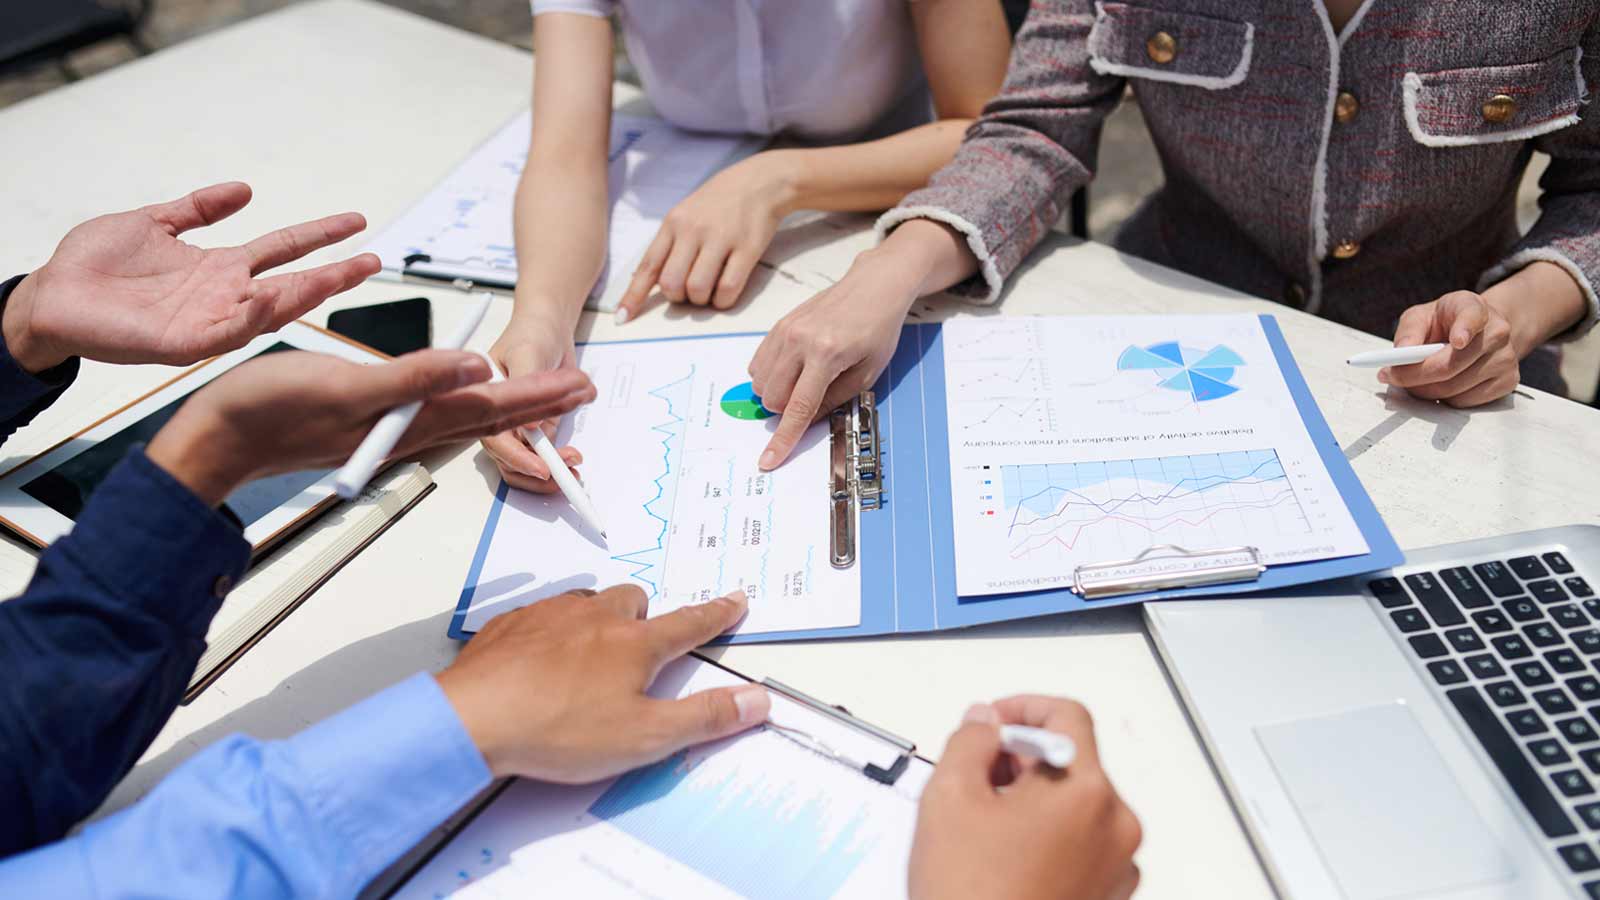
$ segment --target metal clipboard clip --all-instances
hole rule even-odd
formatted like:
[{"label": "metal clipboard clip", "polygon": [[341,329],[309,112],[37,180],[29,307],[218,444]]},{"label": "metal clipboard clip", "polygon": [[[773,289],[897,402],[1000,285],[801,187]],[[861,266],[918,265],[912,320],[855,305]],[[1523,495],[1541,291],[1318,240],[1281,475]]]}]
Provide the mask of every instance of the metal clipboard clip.
[{"label": "metal clipboard clip", "polygon": [[1129,560],[1079,565],[1075,571],[1072,589],[1086,600],[1172,588],[1257,580],[1267,567],[1261,563],[1259,550],[1254,547],[1242,546],[1202,551],[1191,551],[1176,545],[1155,545]]},{"label": "metal clipboard clip", "polygon": [[490,266],[444,260],[436,260],[428,254],[416,253],[404,257],[401,273],[402,282],[432,285],[447,285],[466,292],[487,290],[503,293],[512,293],[515,288],[515,274],[508,275],[503,271]]},{"label": "metal clipboard clip", "polygon": [[826,757],[858,771],[873,780],[886,785],[894,785],[908,767],[916,748],[914,743],[854,717],[843,707],[827,704],[771,678],[764,678],[761,683],[764,687],[810,710],[846,726],[857,732],[893,747],[898,752],[895,761],[888,767],[857,759],[832,747],[816,737],[799,729],[768,722],[766,727]]},{"label": "metal clipboard clip", "polygon": [[831,413],[830,498],[830,562],[836,568],[849,568],[858,557],[857,510],[877,510],[884,502],[884,477],[881,466],[881,447],[878,428],[878,414],[873,391],[865,391],[854,402],[840,407]]}]

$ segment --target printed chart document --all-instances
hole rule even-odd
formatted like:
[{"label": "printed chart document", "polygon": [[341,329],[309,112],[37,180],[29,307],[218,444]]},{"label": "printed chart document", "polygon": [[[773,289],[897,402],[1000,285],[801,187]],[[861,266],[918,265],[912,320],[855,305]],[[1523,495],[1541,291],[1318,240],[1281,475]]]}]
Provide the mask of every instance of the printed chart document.
[{"label": "printed chart document", "polygon": [[567,590],[631,583],[646,591],[652,616],[741,589],[749,596],[750,612],[737,630],[740,634],[853,626],[860,622],[861,588],[859,572],[831,567],[827,513],[829,449],[827,424],[814,424],[786,465],[764,473],[755,465],[778,421],[754,396],[745,367],[762,339],[758,334],[683,339],[590,344],[579,347],[579,364],[595,383],[598,399],[573,414],[559,438],[583,451],[586,486],[610,536],[606,543],[585,527],[562,498],[511,490],[502,484],[467,581],[467,597],[450,628],[453,636],[466,637],[494,615]]},{"label": "printed chart document", "polygon": [[[918,800],[933,767],[917,757],[893,785],[882,784],[769,728],[681,752],[661,762],[596,785],[574,787],[515,781],[421,868],[395,896],[407,900],[568,897],[602,900],[689,898],[696,900],[779,897],[904,898]],[[775,694],[771,721],[809,733],[847,755],[882,753],[856,734]],[[690,658],[666,668],[651,693],[668,697],[741,682],[740,676]]]},{"label": "printed chart document", "polygon": [[1255,546],[1266,566],[1367,554],[1369,547],[1305,426],[1257,316],[1213,316],[958,318],[944,324],[950,475],[959,595],[980,596],[1071,586],[1077,566],[1131,559],[1154,545],[1177,545],[1193,552]]},{"label": "printed chart document", "polygon": [[[408,255],[421,253],[432,257],[434,268],[446,268],[471,280],[515,283],[517,266],[513,238],[513,212],[516,189],[527,157],[532,124],[531,112],[523,112],[482,145],[452,173],[365,249],[380,256],[385,270],[398,276]],[[603,310],[614,309],[638,261],[654,237],[666,213],[719,168],[757,148],[748,138],[696,134],[679,130],[659,118],[614,114],[611,126],[609,240],[607,263],[591,294],[590,305]]]}]

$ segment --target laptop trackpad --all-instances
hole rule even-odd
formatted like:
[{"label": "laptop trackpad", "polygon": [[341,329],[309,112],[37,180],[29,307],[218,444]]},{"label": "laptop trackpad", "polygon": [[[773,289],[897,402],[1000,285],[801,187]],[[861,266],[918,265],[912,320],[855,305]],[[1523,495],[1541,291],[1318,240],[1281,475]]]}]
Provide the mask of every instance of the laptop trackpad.
[{"label": "laptop trackpad", "polygon": [[1379,900],[1511,879],[1514,871],[1479,815],[1450,774],[1438,752],[1406,706],[1396,703],[1332,715],[1255,727],[1256,735],[1343,894],[1353,900]]}]

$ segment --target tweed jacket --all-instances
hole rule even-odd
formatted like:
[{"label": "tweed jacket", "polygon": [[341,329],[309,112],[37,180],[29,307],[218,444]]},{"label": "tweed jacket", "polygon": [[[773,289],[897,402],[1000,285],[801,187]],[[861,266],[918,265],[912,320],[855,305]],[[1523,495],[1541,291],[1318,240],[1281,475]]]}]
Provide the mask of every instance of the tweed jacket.
[{"label": "tweed jacket", "polygon": [[[965,234],[981,272],[956,290],[982,302],[994,302],[1005,278],[1058,220],[1072,193],[1093,177],[1101,124],[1131,84],[1162,161],[1166,182],[1123,227],[1116,244],[1128,252],[1387,337],[1404,309],[1457,289],[1482,290],[1536,259],[1554,262],[1576,277],[1590,310],[1571,336],[1595,324],[1600,265],[1600,113],[1585,113],[1586,91],[1600,82],[1600,0],[1368,0],[1337,36],[1321,0],[1035,0],[1015,45],[1004,88],[972,126],[953,161],[879,221],[880,234],[913,217],[938,219]],[[1522,236],[1514,220],[1517,184],[1534,148],[1551,154],[1539,220]]]}]

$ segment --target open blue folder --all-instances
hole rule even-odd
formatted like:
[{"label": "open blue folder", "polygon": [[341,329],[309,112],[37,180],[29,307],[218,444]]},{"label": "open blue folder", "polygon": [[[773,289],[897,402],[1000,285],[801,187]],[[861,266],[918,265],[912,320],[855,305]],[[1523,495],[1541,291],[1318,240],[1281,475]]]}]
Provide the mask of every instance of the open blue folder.
[{"label": "open blue folder", "polygon": [[[932,631],[1158,599],[1261,592],[1393,567],[1404,559],[1314,401],[1273,316],[1263,315],[1259,321],[1302,419],[1325,466],[1370,549],[1366,554],[1319,561],[1271,566],[1253,582],[1216,584],[1119,595],[1091,600],[1065,588],[1010,594],[964,597],[957,595],[942,329],[939,324],[907,325],[889,366],[876,385],[884,502],[881,508],[862,511],[859,517],[857,567],[862,581],[860,623],[852,627],[731,635],[719,642],[738,643],[837,638]],[[502,483],[448,633],[459,640],[472,636],[462,626],[475,592],[479,568],[509,491]]]}]

